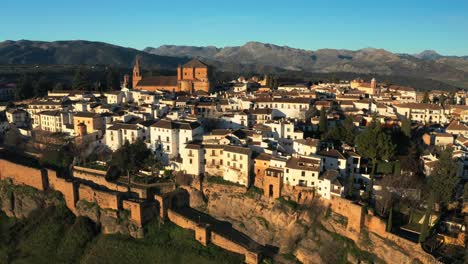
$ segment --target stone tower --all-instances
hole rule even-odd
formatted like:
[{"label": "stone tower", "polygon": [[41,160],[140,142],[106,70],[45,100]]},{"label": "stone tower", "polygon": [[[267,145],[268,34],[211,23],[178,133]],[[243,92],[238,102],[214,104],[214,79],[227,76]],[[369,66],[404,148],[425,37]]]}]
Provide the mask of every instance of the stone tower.
[{"label": "stone tower", "polygon": [[141,57],[137,56],[135,62],[135,64],[133,70],[132,84],[132,88],[135,89],[138,83],[142,78],[140,66],[140,58]]},{"label": "stone tower", "polygon": [[377,85],[375,78],[372,78],[371,83],[371,87],[372,89],[376,89]]}]

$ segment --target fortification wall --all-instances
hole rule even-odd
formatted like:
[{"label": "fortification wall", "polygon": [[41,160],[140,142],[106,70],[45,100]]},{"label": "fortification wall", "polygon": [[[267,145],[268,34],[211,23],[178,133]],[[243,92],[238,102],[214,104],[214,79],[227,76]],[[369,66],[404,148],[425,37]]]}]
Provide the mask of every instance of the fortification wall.
[{"label": "fortification wall", "polygon": [[168,209],[167,212],[168,219],[175,224],[183,228],[188,229],[195,231],[195,239],[201,243],[201,244],[206,245],[210,242],[222,248],[235,253],[241,254],[245,256],[245,262],[249,264],[255,264],[259,263],[260,257],[258,253],[250,251],[243,246],[216,232],[212,230],[209,226],[198,223],[178,213],[171,209]]},{"label": "fortification wall", "polygon": [[48,170],[48,180],[50,188],[55,190],[61,192],[64,198],[66,204],[69,209],[74,213],[76,213],[76,203],[78,200],[78,195],[76,191],[75,184],[72,180],[69,180],[57,177],[56,172],[51,170]]},{"label": "fortification wall", "polygon": [[17,164],[6,160],[0,159],[0,179],[10,178],[14,184],[19,185],[27,185],[35,188],[42,191],[46,190],[48,187],[45,172],[44,175],[40,169],[33,168],[22,165]]},{"label": "fortification wall", "polygon": [[154,218],[158,213],[158,209],[160,209],[154,204],[156,203],[138,201],[130,200],[124,200],[122,205],[124,210],[129,210],[131,214],[130,215],[130,219],[140,227]]},{"label": "fortification wall", "polygon": [[364,225],[367,229],[369,231],[375,233],[380,236],[384,237],[388,235],[390,233],[387,233],[386,228],[386,222],[380,218],[376,216],[368,214],[364,218]]},{"label": "fortification wall", "polygon": [[119,210],[121,207],[119,203],[120,201],[118,193],[112,193],[104,191],[98,190],[93,189],[92,187],[81,184],[78,189],[78,194],[79,200],[84,200],[95,203],[101,208],[108,209]]},{"label": "fortification wall", "polygon": [[195,230],[197,225],[197,223],[188,218],[184,217],[183,215],[179,214],[173,210],[169,209],[167,212],[168,219],[172,222],[181,227],[187,229]]},{"label": "fortification wall", "polygon": [[[86,168],[84,167],[75,166],[73,170],[73,177],[87,181],[90,181],[98,185],[106,187],[107,189],[119,192],[128,192],[127,186],[116,184],[118,183],[108,182],[105,178],[106,172],[104,171]],[[147,195],[145,190],[137,188],[131,188],[131,192],[136,194],[139,198],[146,199]]]},{"label": "fortification wall", "polygon": [[227,238],[226,238],[220,234],[212,230],[211,235],[211,242],[216,245],[227,250],[231,251],[236,253],[245,255],[248,250],[247,250],[242,246],[233,242]]},{"label": "fortification wall", "polygon": [[364,222],[363,217],[364,215],[362,206],[356,204],[349,200],[334,196],[333,195],[331,200],[323,200],[325,205],[329,206],[332,211],[339,214],[344,216],[348,218],[347,226],[347,230],[349,233],[349,237],[355,239],[359,236],[356,236],[360,233]]}]

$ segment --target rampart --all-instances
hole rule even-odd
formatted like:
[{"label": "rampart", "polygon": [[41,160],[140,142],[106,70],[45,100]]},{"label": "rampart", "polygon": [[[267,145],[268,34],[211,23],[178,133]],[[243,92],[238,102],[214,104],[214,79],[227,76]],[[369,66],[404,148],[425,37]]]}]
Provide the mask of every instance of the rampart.
[{"label": "rampart", "polygon": [[131,199],[127,201],[124,194],[127,193],[127,189],[119,185],[107,182],[103,176],[98,176],[100,171],[89,169],[83,173],[78,172],[76,177],[68,179],[60,178],[55,171],[51,169],[41,168],[41,169],[15,163],[4,159],[0,159],[0,179],[10,178],[13,184],[30,186],[41,191],[54,190],[60,192],[63,196],[66,205],[73,213],[77,214],[76,208],[76,204],[79,200],[83,200],[97,204],[100,208],[116,210],[116,211],[124,209],[130,211],[130,220],[140,227],[154,217],[156,203],[149,201],[142,201]]},{"label": "rampart", "polygon": [[47,174],[47,170],[43,170],[22,165],[17,164],[0,158],[0,179],[5,178],[10,178],[15,185],[27,185],[35,188],[42,191],[48,189]]},{"label": "rampart", "polygon": [[225,234],[223,232],[217,231],[215,227],[212,228],[211,224],[207,223],[203,220],[196,221],[191,218],[187,216],[177,212],[171,209],[167,209],[167,215],[169,220],[179,226],[183,228],[193,230],[195,233],[195,239],[201,243],[201,244],[206,245],[210,242],[224,249],[235,253],[240,254],[245,256],[245,263],[252,264],[257,264],[261,261],[261,256],[260,252],[251,249],[247,246],[230,238]]},{"label": "rampart", "polygon": [[121,198],[119,197],[119,193],[100,190],[94,188],[83,184],[80,184],[78,191],[79,200],[84,200],[92,203],[96,203],[100,208],[118,210],[122,208],[121,203]]}]

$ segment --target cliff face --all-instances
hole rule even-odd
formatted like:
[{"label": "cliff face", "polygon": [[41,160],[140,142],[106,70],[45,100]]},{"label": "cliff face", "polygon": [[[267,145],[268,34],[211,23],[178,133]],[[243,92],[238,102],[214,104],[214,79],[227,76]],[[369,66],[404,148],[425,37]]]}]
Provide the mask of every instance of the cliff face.
[{"label": "cliff face", "polygon": [[[26,218],[35,210],[42,209],[52,206],[60,207],[65,205],[62,195],[55,191],[50,191],[42,192],[28,186],[21,186],[13,185],[9,179],[0,181],[0,210],[4,212],[8,217],[13,217],[21,219]],[[95,204],[84,201],[78,201],[76,205],[76,216],[83,216],[90,219],[101,227],[101,231],[105,234],[118,234],[129,235],[136,238],[143,238],[143,229],[131,222],[127,211],[118,212],[110,209],[104,209],[100,208]]]},{"label": "cliff face", "polygon": [[95,204],[84,201],[77,201],[76,207],[77,215],[86,217],[90,219],[94,222],[101,226],[101,231],[105,234],[117,234],[128,235],[137,238],[143,238],[144,235],[143,228],[139,227],[130,221],[129,222],[129,217],[126,211],[116,211],[109,209],[103,209],[99,207]]},{"label": "cliff face", "polygon": [[10,180],[0,180],[0,210],[4,212],[9,217],[13,217],[21,219],[27,217],[35,210],[52,206],[58,206],[64,204],[59,193],[53,192],[40,192],[33,188],[28,186],[16,186],[12,184]]},{"label": "cliff face", "polygon": [[369,262],[392,263],[396,261],[403,263],[407,263],[417,259],[425,263],[430,261],[430,256],[421,254],[421,251],[413,251],[411,246],[403,240],[397,243],[368,232],[364,231],[356,242],[346,237],[346,229],[343,221],[328,212],[326,207],[317,199],[306,205],[295,209],[283,201],[266,199],[259,194],[245,193],[235,187],[216,184],[204,184],[203,194],[194,188],[189,188],[191,206],[205,211],[214,217],[231,222],[236,229],[248,235],[253,239],[262,244],[271,245],[280,249],[276,260],[281,263],[292,262],[291,258],[292,254],[303,263],[323,263],[327,262],[334,263],[345,261],[356,263],[360,261]]}]

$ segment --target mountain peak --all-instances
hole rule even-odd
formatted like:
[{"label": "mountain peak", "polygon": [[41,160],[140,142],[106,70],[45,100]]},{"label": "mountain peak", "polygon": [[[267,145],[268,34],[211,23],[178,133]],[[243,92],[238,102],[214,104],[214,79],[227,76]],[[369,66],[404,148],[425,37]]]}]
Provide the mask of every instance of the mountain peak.
[{"label": "mountain peak", "polygon": [[440,54],[433,50],[425,50],[420,53],[416,54],[414,54],[415,57],[426,60],[432,60],[437,59],[443,56],[440,55]]}]

